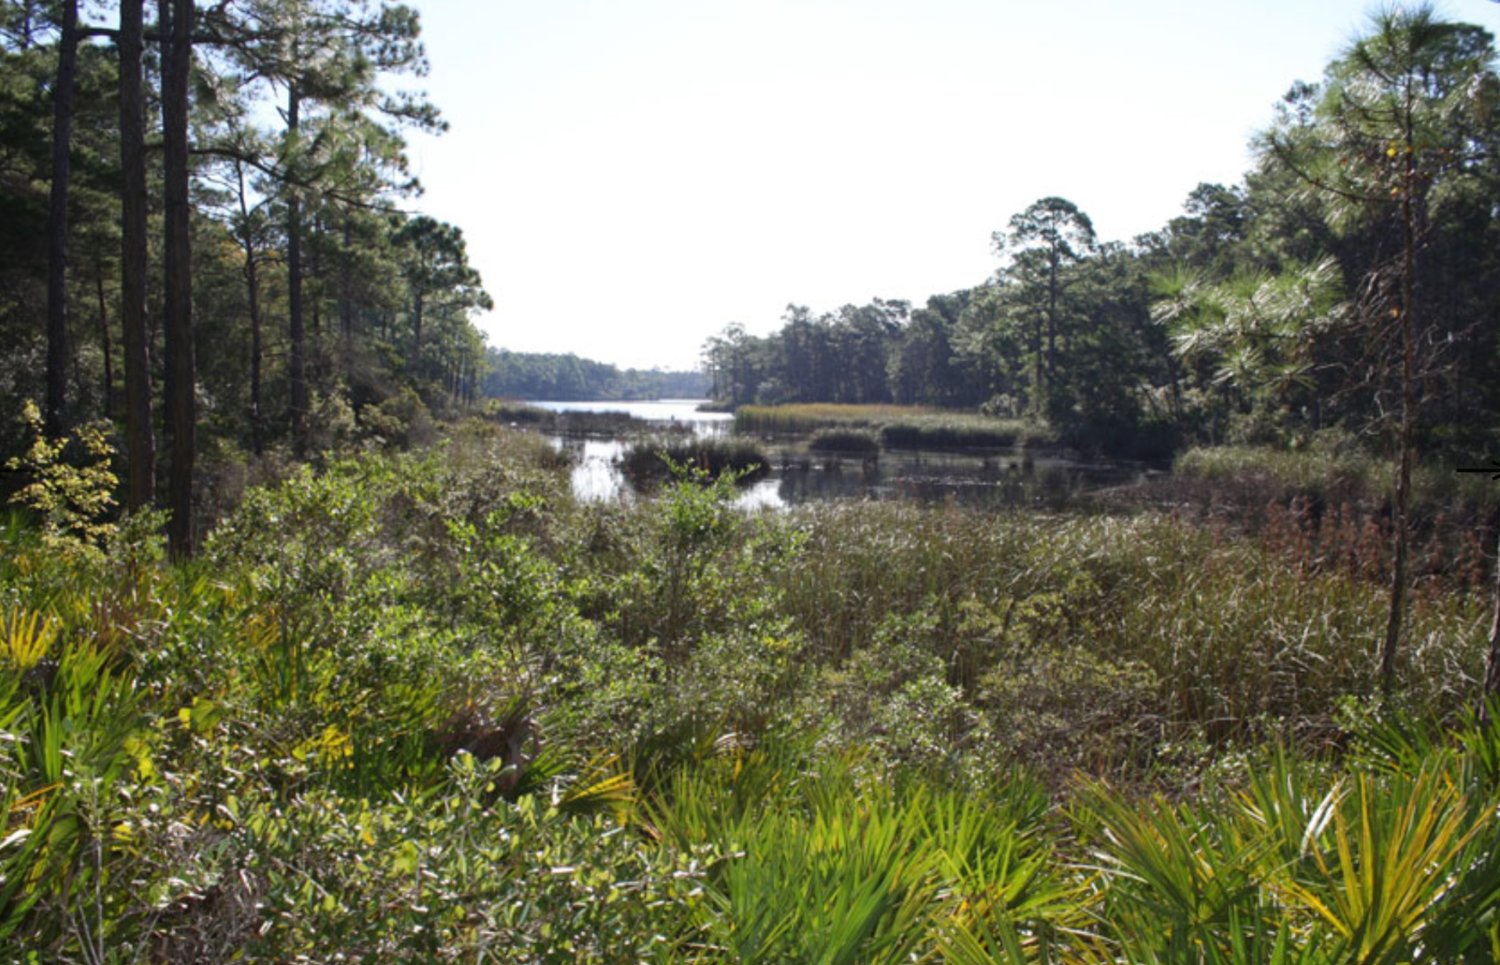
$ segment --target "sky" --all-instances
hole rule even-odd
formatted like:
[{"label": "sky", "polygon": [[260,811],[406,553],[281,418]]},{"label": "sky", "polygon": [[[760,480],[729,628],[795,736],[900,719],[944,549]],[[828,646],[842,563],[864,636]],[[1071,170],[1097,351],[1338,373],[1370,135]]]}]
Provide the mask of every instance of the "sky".
[{"label": "sky", "polygon": [[[1124,241],[1166,225],[1198,182],[1237,183],[1251,164],[1250,141],[1295,79],[1314,80],[1363,28],[1374,5],[1354,0],[801,0],[408,0],[419,12],[432,71],[411,84],[427,92],[451,126],[442,137],[410,135],[410,157],[426,192],[413,206],[460,227],[496,308],[476,319],[492,347],[531,352],[566,352],[627,367],[697,368],[704,340],[736,321],[755,335],[775,331],[789,302],[820,313],[879,297],[913,302],[980,283],[998,267],[989,237],[1035,200],[1057,194],[1088,213],[1101,240]],[[1447,0],[1440,13],[1500,32],[1500,2]]]}]

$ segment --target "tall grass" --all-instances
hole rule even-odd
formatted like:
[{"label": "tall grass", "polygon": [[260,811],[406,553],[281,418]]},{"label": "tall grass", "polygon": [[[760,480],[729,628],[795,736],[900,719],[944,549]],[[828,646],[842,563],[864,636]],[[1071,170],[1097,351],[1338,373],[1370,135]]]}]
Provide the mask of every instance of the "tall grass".
[{"label": "tall grass", "polygon": [[629,444],[621,458],[621,464],[628,478],[639,483],[659,482],[672,477],[670,466],[674,464],[700,470],[709,478],[716,478],[726,472],[734,472],[744,479],[755,479],[769,472],[770,458],[754,442],[742,439],[714,437],[666,437],[640,440]]},{"label": "tall grass", "polygon": [[892,421],[936,414],[943,411],[929,407],[870,404],[864,405],[826,403],[798,403],[773,406],[757,405],[740,406],[735,411],[735,426],[737,430],[770,433],[806,432],[830,426],[859,427],[877,427]]},{"label": "tall grass", "polygon": [[880,452],[880,439],[872,432],[856,429],[823,429],[815,432],[808,441],[808,448],[813,451],[836,452],[864,455]]},{"label": "tall grass", "polygon": [[976,414],[913,406],[875,405],[792,404],[777,406],[743,406],[735,411],[735,431],[747,433],[777,434],[807,433],[822,429],[862,429],[876,432],[886,448],[939,449],[995,448],[1054,443],[1057,436],[1045,427],[1025,421],[993,418]]},{"label": "tall grass", "polygon": [[[798,567],[774,575],[784,610],[806,634],[810,656],[835,666],[893,633],[941,662],[946,678],[1012,733],[1012,746],[1037,762],[1062,754],[1073,762],[1124,765],[1171,735],[1200,734],[1213,741],[1248,736],[1279,720],[1328,733],[1342,700],[1367,698],[1373,685],[1370,644],[1383,627],[1382,589],[1345,572],[1302,573],[1248,541],[1162,517],[1068,519],[868,505],[809,509],[798,517],[807,537]],[[1453,596],[1434,599],[1414,612],[1403,672],[1404,691],[1413,704],[1455,713],[1468,699],[1481,662],[1486,605],[1482,599]]]},{"label": "tall grass", "polygon": [[[1191,449],[1179,455],[1174,464],[1175,475],[1211,486],[1225,499],[1239,495],[1264,502],[1271,498],[1285,502],[1296,496],[1312,497],[1323,503],[1386,503],[1392,498],[1396,464],[1355,448],[1316,448],[1292,451],[1246,446],[1220,446]],[[1459,473],[1453,464],[1422,463],[1414,474],[1414,511],[1430,516],[1440,511],[1478,516],[1500,511],[1500,491],[1484,473]]]},{"label": "tall grass", "polygon": [[[1342,570],[1375,582],[1388,581],[1391,549],[1390,509],[1395,465],[1356,448],[1316,448],[1293,452],[1247,447],[1192,449],[1178,458],[1172,477],[1157,486],[1174,504],[1191,506],[1199,516],[1229,518],[1302,571]],[[1416,468],[1413,485],[1412,573],[1421,593],[1439,586],[1470,592],[1488,592],[1495,527],[1500,515],[1500,489],[1483,473],[1458,473],[1453,466],[1425,463]]]}]

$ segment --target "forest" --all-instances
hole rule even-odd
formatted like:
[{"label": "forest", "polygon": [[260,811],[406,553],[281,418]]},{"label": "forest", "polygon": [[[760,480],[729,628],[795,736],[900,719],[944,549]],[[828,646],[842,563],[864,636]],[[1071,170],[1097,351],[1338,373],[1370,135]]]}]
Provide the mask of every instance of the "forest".
[{"label": "forest", "polygon": [[623,370],[614,365],[581,358],[572,354],[524,353],[491,348],[486,350],[486,368],[481,384],[482,394],[488,398],[557,401],[684,399],[698,399],[706,396],[709,386],[702,373],[627,368]]},{"label": "forest", "polygon": [[247,0],[214,4],[0,0],[0,458],[0,962],[444,961],[603,962],[1491,963],[1500,959],[1500,567],[1496,567],[1500,262],[1500,81],[1491,34],[1418,5],[1376,12],[1316,81],[1294,84],[1261,134],[1243,184],[1192,188],[1182,217],[1130,243],[1102,242],[1075,203],[1046,196],[996,229],[994,277],[918,307],[884,299],[823,314],[796,305],[765,338],[732,324],[705,345],[705,387],[749,426],[907,407],[917,421],[845,431],[875,451],[892,440],[991,438],[1172,465],[1068,511],[862,500],[749,511],[738,502],[742,472],[665,459],[664,481],[627,500],[585,501],[572,491],[569,457],[486,394],[676,392],[683,376],[489,348],[473,320],[490,303],[457,227],[420,214],[402,137],[442,128],[440,111],[409,86],[427,68],[417,11],[380,0]]},{"label": "forest", "polygon": [[1434,23],[1423,37],[1372,36],[1329,67],[1323,82],[1293,84],[1255,141],[1257,162],[1238,185],[1200,184],[1187,194],[1182,214],[1159,229],[1124,242],[1099,239],[1087,214],[1066,198],[1044,197],[1014,215],[992,236],[999,267],[991,278],[967,290],[932,295],[923,306],[880,299],[823,313],[789,304],[779,331],[760,338],[733,324],[706,342],[702,353],[715,396],[737,405],[810,402],[915,404],[970,409],[1047,424],[1072,443],[1125,455],[1164,457],[1187,445],[1232,443],[1298,448],[1326,429],[1344,430],[1389,455],[1404,432],[1424,454],[1474,457],[1495,443],[1500,295],[1500,193],[1491,37],[1481,27]]},{"label": "forest", "polygon": [[[408,170],[403,131],[441,131],[440,111],[403,83],[427,71],[416,12],[406,6],[366,3],[159,4],[149,25],[139,0],[120,3],[115,23],[80,20],[87,6],[69,3],[8,2],[0,6],[4,218],[0,321],[6,399],[36,399],[50,435],[102,418],[122,428],[127,508],[167,507],[174,554],[186,555],[200,535],[195,491],[272,450],[302,457],[367,436],[393,438],[477,399],[486,346],[469,313],[491,303],[467,258],[462,229],[406,210],[421,188]],[[9,418],[0,435],[6,453],[24,449],[24,426]]]}]

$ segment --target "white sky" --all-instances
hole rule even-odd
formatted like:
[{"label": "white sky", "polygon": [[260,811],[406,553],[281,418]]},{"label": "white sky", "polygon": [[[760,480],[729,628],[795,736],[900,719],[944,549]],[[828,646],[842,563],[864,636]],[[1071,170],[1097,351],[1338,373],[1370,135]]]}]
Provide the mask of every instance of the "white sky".
[{"label": "white sky", "polygon": [[[412,137],[411,157],[427,192],[415,205],[460,227],[497,308],[479,320],[492,345],[520,351],[567,352],[631,367],[696,368],[703,340],[736,320],[758,335],[775,330],[789,301],[823,311],[880,297],[912,300],[977,284],[996,268],[989,235],[1040,196],[1061,195],[1088,212],[1102,240],[1124,240],[1165,225],[1199,181],[1237,182],[1250,164],[1246,144],[1294,79],[1314,80],[1367,21],[1368,0],[567,0],[407,0],[419,9],[433,72],[420,82],[452,126],[442,138]],[[1486,0],[1446,0],[1439,11],[1500,33],[1500,5]]]}]

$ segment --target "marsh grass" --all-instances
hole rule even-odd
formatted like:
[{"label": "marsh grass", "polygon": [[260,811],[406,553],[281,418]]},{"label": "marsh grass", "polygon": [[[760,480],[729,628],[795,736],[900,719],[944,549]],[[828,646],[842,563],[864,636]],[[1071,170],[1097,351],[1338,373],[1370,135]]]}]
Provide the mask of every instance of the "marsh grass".
[{"label": "marsh grass", "polygon": [[900,419],[908,419],[942,412],[929,407],[885,405],[862,405],[823,403],[795,403],[775,406],[752,405],[740,406],[735,411],[736,430],[767,433],[783,433],[806,432],[831,426],[871,428]]},{"label": "marsh grass", "polygon": [[875,433],[885,448],[930,449],[992,449],[1056,443],[1057,438],[1049,429],[1034,423],[924,407],[881,405],[792,404],[777,406],[743,406],[736,410],[735,427],[738,432],[761,434],[787,434],[815,432],[819,430],[865,430]]},{"label": "marsh grass", "polygon": [[[1173,504],[1190,506],[1199,517],[1227,519],[1261,539],[1264,545],[1304,573],[1337,570],[1374,582],[1389,580],[1393,465],[1358,449],[1315,448],[1292,452],[1246,447],[1192,449],[1178,458],[1171,479],[1156,484]],[[1419,595],[1439,588],[1467,593],[1487,593],[1496,525],[1500,518],[1500,488],[1483,473],[1458,473],[1453,465],[1421,464],[1414,472],[1412,570]]]},{"label": "marsh grass", "polygon": [[[1347,448],[1315,448],[1293,451],[1243,446],[1222,446],[1191,449],[1177,457],[1173,472],[1184,480],[1201,482],[1222,498],[1264,503],[1272,499],[1285,502],[1298,495],[1331,505],[1342,503],[1386,504],[1391,500],[1396,472],[1394,463],[1376,457],[1363,450]],[[1500,511],[1500,491],[1484,473],[1458,473],[1458,465],[1423,463],[1415,469],[1413,487],[1413,512],[1430,517],[1441,511],[1474,517],[1487,516]]]},{"label": "marsh grass", "polygon": [[711,480],[727,472],[731,472],[748,481],[761,477],[769,471],[770,459],[753,441],[735,438],[701,437],[655,437],[632,442],[621,456],[621,465],[627,477],[637,484],[659,483],[673,477],[669,465],[674,464],[700,470]]},{"label": "marsh grass", "polygon": [[868,431],[855,429],[823,429],[813,433],[808,442],[808,448],[813,451],[834,452],[861,455],[879,453],[881,446],[878,436]]},{"label": "marsh grass", "polygon": [[[1335,732],[1334,713],[1345,699],[1363,700],[1372,693],[1370,641],[1378,638],[1383,615],[1382,588],[1344,572],[1300,572],[1253,542],[1165,517],[1046,518],[1033,515],[982,516],[962,510],[865,505],[804,510],[797,519],[807,535],[799,568],[775,577],[784,609],[807,635],[808,652],[823,664],[838,665],[882,638],[889,620],[917,612],[925,619],[904,638],[939,660],[947,683],[959,688],[1033,763],[1133,767],[1148,759],[1163,741],[1198,733],[1214,743],[1255,737],[1286,722],[1311,734]],[[1404,691],[1414,705],[1457,712],[1479,671],[1486,601],[1480,597],[1447,594],[1415,608],[1403,673]]]}]

